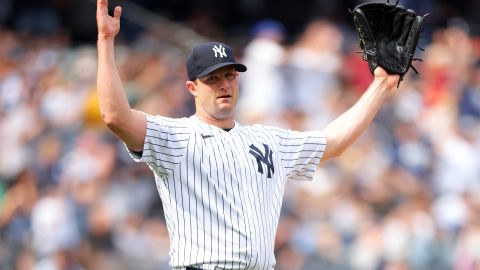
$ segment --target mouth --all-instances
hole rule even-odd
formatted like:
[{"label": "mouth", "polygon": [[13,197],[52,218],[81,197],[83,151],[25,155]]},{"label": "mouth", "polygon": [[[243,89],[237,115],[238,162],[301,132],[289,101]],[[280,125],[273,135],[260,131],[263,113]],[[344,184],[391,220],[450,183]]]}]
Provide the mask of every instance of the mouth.
[{"label": "mouth", "polygon": [[221,99],[224,98],[222,99],[227,98],[231,98],[231,95],[225,95],[217,97],[217,99]]}]

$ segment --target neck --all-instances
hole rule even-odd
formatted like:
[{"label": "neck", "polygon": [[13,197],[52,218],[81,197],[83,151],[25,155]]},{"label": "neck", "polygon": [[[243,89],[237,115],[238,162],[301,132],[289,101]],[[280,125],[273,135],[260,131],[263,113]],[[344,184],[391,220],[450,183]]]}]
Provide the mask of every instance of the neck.
[{"label": "neck", "polygon": [[230,117],[223,119],[218,119],[211,116],[206,116],[202,114],[197,111],[195,115],[202,121],[210,125],[212,125],[222,129],[229,129],[233,128],[234,124],[234,121],[232,117]]}]

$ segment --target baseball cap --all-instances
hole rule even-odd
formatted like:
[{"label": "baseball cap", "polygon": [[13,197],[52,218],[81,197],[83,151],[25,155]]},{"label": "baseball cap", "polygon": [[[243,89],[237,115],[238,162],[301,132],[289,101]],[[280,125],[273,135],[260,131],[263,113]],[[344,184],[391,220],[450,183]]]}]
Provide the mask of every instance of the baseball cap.
[{"label": "baseball cap", "polygon": [[187,72],[189,80],[193,80],[196,78],[204,76],[222,67],[229,65],[234,65],[236,70],[240,72],[245,72],[248,68],[244,65],[236,62],[234,58],[233,51],[229,46],[223,43],[217,42],[207,42],[194,47],[188,58],[187,63]]},{"label": "baseball cap", "polygon": [[251,35],[254,37],[280,38],[283,38],[285,34],[285,28],[282,23],[276,20],[272,19],[263,19],[254,24],[251,30]]}]

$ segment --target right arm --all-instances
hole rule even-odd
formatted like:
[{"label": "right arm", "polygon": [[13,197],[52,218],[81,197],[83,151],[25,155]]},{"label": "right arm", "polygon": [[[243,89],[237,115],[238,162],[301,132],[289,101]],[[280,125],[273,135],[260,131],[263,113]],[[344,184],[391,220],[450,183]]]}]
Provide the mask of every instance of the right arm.
[{"label": "right arm", "polygon": [[142,151],[146,132],[147,124],[145,116],[142,112],[130,108],[116,65],[114,51],[114,40],[120,29],[120,25],[121,7],[117,6],[114,11],[113,17],[108,14],[108,0],[97,0],[97,14],[96,14],[98,30],[98,44],[97,42],[98,54],[97,89],[99,101],[99,105],[102,119],[105,123],[119,138],[123,140],[129,149],[135,151]]}]

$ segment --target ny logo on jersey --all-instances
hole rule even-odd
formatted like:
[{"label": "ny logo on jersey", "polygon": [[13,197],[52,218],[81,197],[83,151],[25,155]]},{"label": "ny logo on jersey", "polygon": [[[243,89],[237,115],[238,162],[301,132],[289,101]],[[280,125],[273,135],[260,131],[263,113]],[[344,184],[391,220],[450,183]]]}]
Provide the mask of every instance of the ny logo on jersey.
[{"label": "ny logo on jersey", "polygon": [[249,153],[253,155],[255,158],[257,162],[258,168],[258,172],[262,174],[264,173],[262,163],[265,164],[266,168],[268,172],[267,174],[267,178],[271,178],[271,177],[274,172],[273,157],[272,159],[273,153],[273,152],[269,147],[268,145],[264,144],[263,145],[266,153],[262,153],[260,149],[258,149],[255,145],[251,144]]},{"label": "ny logo on jersey", "polygon": [[[216,59],[219,56],[221,57],[219,58],[227,57],[227,55],[225,51],[225,47],[224,47],[221,45],[214,45],[212,49],[213,49]],[[218,56],[217,55],[218,52]]]}]

